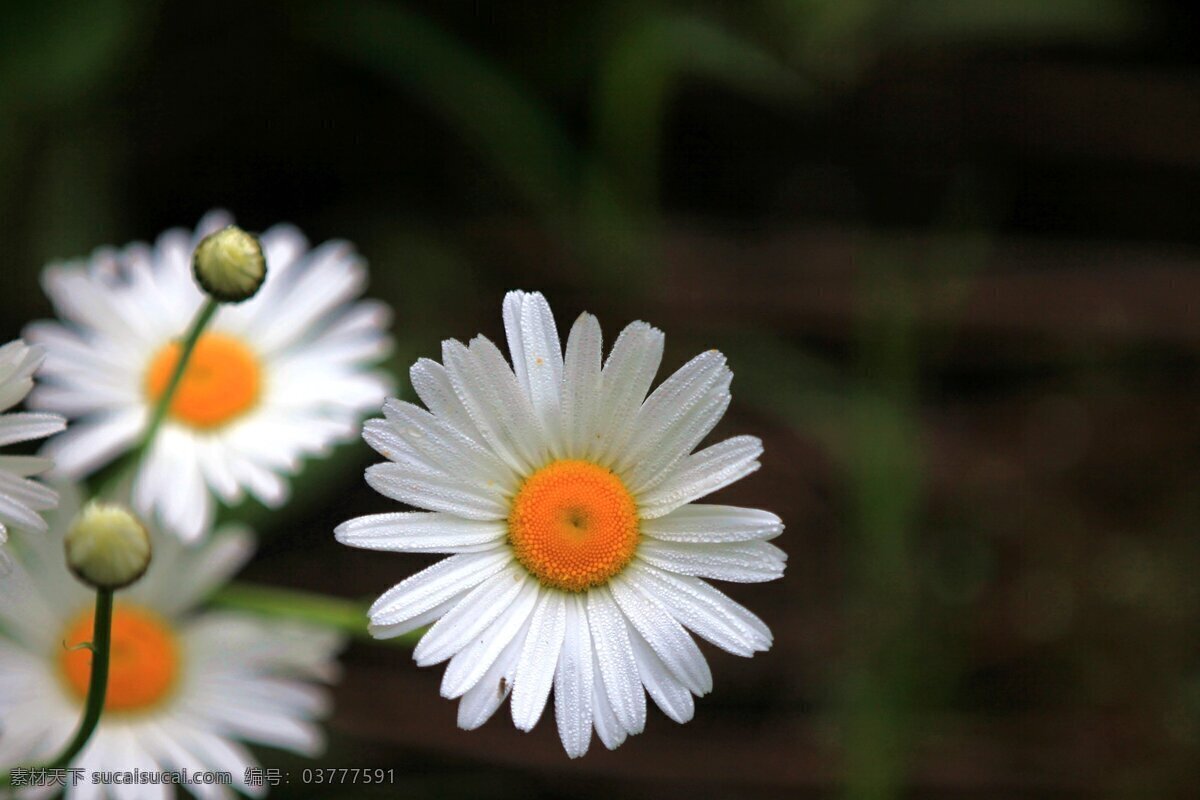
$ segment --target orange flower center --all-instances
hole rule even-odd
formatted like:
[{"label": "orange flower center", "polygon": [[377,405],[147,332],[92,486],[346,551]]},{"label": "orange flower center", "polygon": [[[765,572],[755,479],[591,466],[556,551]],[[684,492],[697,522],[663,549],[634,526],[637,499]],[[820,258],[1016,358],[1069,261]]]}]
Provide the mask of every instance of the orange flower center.
[{"label": "orange flower center", "polygon": [[558,460],[538,470],[524,481],[513,500],[508,519],[508,540],[519,563],[546,585],[567,591],[577,592],[603,584],[624,569],[635,553],[639,537],[637,508],[632,496],[618,477],[605,468],[581,460]]},{"label": "orange flower center", "polygon": [[[238,339],[221,333],[204,333],[199,339],[193,351],[169,409],[171,416],[196,428],[209,429],[224,425],[252,408],[258,400],[261,388],[261,367],[257,356]],[[151,403],[156,402],[165,390],[178,361],[181,347],[173,341],[160,349],[151,360],[145,376],[145,391]]]},{"label": "orange flower center", "polygon": [[[165,621],[151,611],[135,606],[119,605],[113,611],[108,685],[105,706],[107,712],[135,712],[153,707],[169,694],[176,683],[180,670],[179,648],[174,634]],[[93,639],[93,612],[89,610],[68,627],[64,640],[67,648],[62,651],[60,665],[68,687],[81,703],[86,699],[93,656],[89,649],[75,646]]]}]

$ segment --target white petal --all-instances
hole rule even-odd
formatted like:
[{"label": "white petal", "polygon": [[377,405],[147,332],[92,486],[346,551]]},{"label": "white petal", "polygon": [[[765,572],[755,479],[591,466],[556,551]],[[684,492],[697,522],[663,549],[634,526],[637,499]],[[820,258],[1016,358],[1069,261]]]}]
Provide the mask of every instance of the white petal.
[{"label": "white petal", "polygon": [[165,528],[185,541],[194,542],[210,530],[214,513],[214,502],[200,469],[199,459],[195,457],[196,441],[189,433],[167,424],[159,432],[151,448],[149,457],[139,467],[134,481],[133,498],[135,509],[141,514],[158,518]]},{"label": "white petal", "polygon": [[530,576],[519,566],[514,564],[475,587],[451,610],[443,616],[425,635],[414,650],[413,656],[419,666],[430,666],[451,658],[489,627],[516,599]]},{"label": "white petal", "polygon": [[6,445],[45,437],[63,430],[66,424],[65,418],[57,414],[30,412],[21,412],[0,415],[0,445]]},{"label": "white petal", "polygon": [[566,617],[565,600],[563,593],[545,589],[531,618],[529,634],[524,644],[514,680],[513,697],[511,708],[514,724],[520,730],[531,731],[540,718],[552,686],[565,632]]},{"label": "white petal", "polygon": [[[412,404],[392,399],[386,402],[383,409],[387,420],[369,420],[367,425],[379,424],[386,427],[379,439],[380,444],[411,452],[427,463],[437,465],[447,474],[462,476],[476,476],[498,484],[501,491],[508,492],[514,491],[519,479],[510,467],[485,447],[427,411]],[[364,439],[388,458],[392,457],[367,436],[365,426]]]},{"label": "white petal", "polygon": [[[523,637],[517,633],[526,629],[539,596],[539,586],[536,581],[526,581],[514,602],[495,620],[492,626],[453,657],[446,668],[441,686],[441,696],[448,698],[459,697],[476,685],[485,675],[515,635],[523,643]],[[521,651],[518,644],[517,655]]]},{"label": "white petal", "polygon": [[643,729],[645,720],[645,696],[640,682],[624,617],[605,586],[589,590],[587,612],[595,651],[598,657],[602,680],[616,718],[627,732],[637,734]]},{"label": "white petal", "polygon": [[193,547],[182,544],[178,540],[165,537],[154,542],[154,556],[145,577],[129,590],[131,597],[144,597],[148,607],[168,616],[181,614],[196,606],[217,588],[231,579],[252,556],[255,548],[253,535],[247,530],[222,528],[201,545]]},{"label": "white petal", "polygon": [[662,332],[643,322],[634,322],[627,326],[618,337],[602,371],[600,399],[597,404],[598,419],[594,431],[602,435],[589,449],[590,456],[609,467],[621,453],[632,432],[633,422],[661,362],[664,338]]},{"label": "white petal", "polygon": [[[225,737],[202,730],[189,729],[179,726],[173,729],[181,744],[193,758],[199,761],[206,770],[231,772],[236,782],[242,780],[246,767],[256,763],[242,745]],[[103,769],[113,769],[121,762],[112,761],[103,764]]]},{"label": "white petal", "polygon": [[11,377],[0,377],[0,412],[6,411],[23,399],[33,387],[33,382],[31,378],[16,379]]},{"label": "white petal", "polygon": [[597,415],[596,404],[599,400],[601,374],[602,334],[598,321],[591,314],[583,313],[577,319],[569,335],[565,356],[561,411],[564,442],[564,456],[574,458],[585,458],[596,434],[594,427]]},{"label": "white petal", "polygon": [[626,574],[609,583],[615,599],[634,629],[639,632],[651,648],[678,679],[694,693],[701,696],[712,690],[712,675],[706,660],[693,639],[674,618],[661,608],[657,602],[638,587],[636,579],[632,579]]},{"label": "white petal", "polygon": [[650,696],[664,713],[677,723],[685,723],[693,717],[694,705],[691,692],[675,678],[637,631],[631,631],[631,643],[638,666],[640,678]]},{"label": "white petal", "polygon": [[[164,768],[174,771],[180,771],[185,767],[192,771],[204,767],[179,740],[180,736],[168,719],[161,723],[148,721],[139,727],[139,732],[149,739]],[[200,800],[229,800],[229,791],[221,785],[193,784],[188,787]],[[235,783],[240,782],[244,775],[236,775]],[[174,797],[173,793],[167,793],[166,798]],[[248,787],[241,790],[250,793]],[[72,793],[72,800],[77,796]],[[169,790],[164,786],[164,792]]]},{"label": "white petal", "polygon": [[468,348],[453,340],[443,342],[443,360],[456,393],[476,427],[492,449],[521,474],[527,474],[546,459],[545,443],[527,395],[521,390],[511,369],[495,345],[483,337],[475,337]]},{"label": "white petal", "polygon": [[238,481],[247,488],[250,493],[264,505],[270,508],[278,508],[285,503],[289,495],[288,484],[268,467],[255,462],[247,457],[230,457],[229,462],[230,470]]},{"label": "white petal", "polygon": [[306,335],[324,317],[362,293],[366,280],[366,272],[361,260],[348,242],[330,241],[318,246],[289,271],[288,281],[268,279],[263,291],[250,302],[262,308],[263,313],[255,314],[253,327],[247,333],[264,352],[272,352],[292,345]]},{"label": "white petal", "polygon": [[459,592],[470,589],[502,569],[511,558],[508,552],[488,552],[455,555],[438,562],[404,580],[378,598],[367,611],[374,625],[395,625],[433,608]]},{"label": "white petal", "polygon": [[[8,387],[17,384],[25,385],[45,356],[45,349],[36,345],[31,347],[19,338],[0,346],[0,397],[7,397]],[[11,401],[10,405],[21,399],[21,395]],[[3,406],[4,410],[9,406]]]},{"label": "white petal", "polygon": [[731,403],[731,396],[726,385],[712,388],[708,394],[664,435],[657,448],[640,461],[635,463],[630,472],[628,484],[633,492],[640,493],[647,492],[672,476],[678,466],[708,434],[722,417]]},{"label": "white petal", "polygon": [[55,472],[74,478],[78,478],[88,474],[130,447],[140,434],[145,424],[146,416],[144,409],[132,408],[91,418],[84,422],[74,423],[68,431],[48,441],[41,453],[55,461]]},{"label": "white petal", "polygon": [[628,733],[617,718],[615,714],[602,678],[598,654],[593,646],[592,654],[593,658],[593,693],[592,697],[593,721],[598,736],[607,749],[612,750],[621,745],[627,737]]},{"label": "white petal", "polygon": [[543,294],[516,291],[507,293],[503,305],[503,317],[516,378],[530,400],[534,414],[556,452],[561,452],[561,427],[559,417],[559,409],[563,370],[563,358],[561,344],[551,310]]},{"label": "white petal", "polygon": [[35,510],[48,510],[54,508],[57,504],[57,494],[54,490],[32,480],[18,477],[10,473],[0,470],[0,495],[6,496],[10,499]]},{"label": "white petal", "polygon": [[592,729],[593,660],[590,630],[587,621],[586,605],[580,595],[567,597],[565,634],[554,680],[555,714],[559,736],[569,757],[578,759],[588,751]]},{"label": "white petal", "polygon": [[[307,720],[296,717],[294,709],[272,709],[264,706],[261,695],[263,689],[270,685],[268,679],[260,677],[256,683],[239,687],[236,697],[224,699],[229,706],[222,715],[229,734],[250,742],[288,750],[312,757],[320,754],[324,746],[324,738],[319,728]],[[222,701],[217,699],[210,707]]]},{"label": "white petal", "polygon": [[713,492],[742,478],[758,469],[760,465],[756,459],[762,452],[762,442],[754,436],[737,436],[706,448],[684,459],[676,472],[658,486],[639,498],[640,513],[645,520],[660,517],[683,505]]},{"label": "white petal", "polygon": [[489,549],[504,539],[507,532],[505,524],[500,521],[474,521],[448,514],[423,512],[395,512],[360,517],[346,521],[334,529],[337,541],[350,546],[373,550],[403,552],[474,552]]},{"label": "white petal", "polygon": [[284,223],[274,225],[260,236],[260,240],[268,266],[268,270],[278,275],[281,271],[291,269],[309,249],[308,240],[300,230],[292,225]]},{"label": "white petal", "polygon": [[46,531],[46,523],[41,517],[28,507],[7,497],[0,493],[0,520],[3,524],[26,528],[38,531]]},{"label": "white petal", "polygon": [[202,475],[205,481],[226,504],[233,504],[243,500],[243,490],[228,462],[228,449],[221,440],[202,438],[197,440],[195,454]]},{"label": "white petal", "polygon": [[641,521],[641,532],[647,536],[658,540],[676,542],[709,543],[737,542],[772,539],[780,534],[784,527],[779,517],[768,511],[719,505],[687,504],[661,517]]},{"label": "white petal", "polygon": [[773,640],[770,630],[757,616],[718,590],[698,578],[671,574],[636,562],[627,567],[627,571],[648,596],[654,597],[660,606],[683,625],[708,641],[734,654],[745,656],[769,649]]},{"label": "white petal", "polygon": [[445,367],[441,364],[426,358],[421,358],[410,369],[410,380],[418,396],[430,411],[442,421],[452,426],[462,434],[478,442],[485,441],[456,393]]},{"label": "white petal", "polygon": [[389,463],[374,465],[366,470],[366,481],[376,491],[395,500],[424,509],[449,513],[473,520],[497,520],[506,518],[508,510],[495,493],[489,493],[488,487],[478,487],[457,478],[431,474],[419,474],[413,466],[408,464]]},{"label": "white petal", "polygon": [[781,577],[786,563],[786,553],[768,542],[703,544],[668,542],[647,539],[639,545],[637,557],[659,568],[680,574],[725,581],[748,583],[770,581]]},{"label": "white petal", "polygon": [[53,460],[42,456],[6,456],[0,456],[0,470],[19,477],[27,477],[44,473],[53,467]]},{"label": "white petal", "polygon": [[445,601],[426,611],[409,618],[402,622],[390,624],[379,624],[369,623],[367,627],[369,633],[373,638],[380,639],[394,638],[414,631],[440,619],[457,605],[466,595],[469,590],[464,590],[453,595]]},{"label": "white petal", "polygon": [[463,695],[458,707],[457,724],[462,730],[473,730],[484,724],[495,712],[512,691],[519,658],[530,627],[531,616],[525,615],[515,635],[511,634],[484,674]]},{"label": "white petal", "polygon": [[[669,463],[689,453],[719,419],[721,415],[701,414],[708,401],[727,396],[731,374],[725,366],[725,358],[717,351],[711,350],[697,356],[674,373],[651,394],[637,412],[629,445],[616,461],[615,468],[623,472],[635,466],[642,472],[652,475]],[[632,481],[636,483],[645,479],[647,475],[640,475]]]}]

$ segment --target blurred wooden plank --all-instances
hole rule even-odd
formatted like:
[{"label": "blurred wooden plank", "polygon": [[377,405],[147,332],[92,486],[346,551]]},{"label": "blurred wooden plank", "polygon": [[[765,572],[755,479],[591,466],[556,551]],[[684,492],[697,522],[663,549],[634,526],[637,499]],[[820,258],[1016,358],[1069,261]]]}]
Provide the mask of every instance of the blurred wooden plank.
[{"label": "blurred wooden plank", "polygon": [[[1001,240],[991,247],[985,262],[966,279],[946,281],[953,264],[938,264],[935,272],[927,262],[930,253],[955,254],[955,238],[912,235],[871,240],[847,230],[777,232],[759,237],[734,238],[695,231],[674,230],[666,236],[663,249],[666,267],[655,298],[671,320],[711,330],[713,325],[732,325],[842,338],[853,335],[859,310],[859,265],[878,249],[908,258],[919,326],[955,328],[961,335],[1021,340],[1038,339],[1044,347],[1076,348],[1082,338],[1098,342],[1154,342],[1200,346],[1200,252],[1162,246]],[[977,245],[958,240],[963,248]]]},{"label": "blurred wooden plank", "polygon": [[[638,286],[637,315],[662,326],[706,335],[732,328],[843,339],[854,336],[860,310],[860,272],[867,260],[883,255],[908,275],[916,303],[917,324],[923,328],[952,329],[958,334],[1005,344],[1036,344],[1035,352],[1077,349],[1080,342],[1200,346],[1200,250],[1177,245],[1003,238],[985,241],[976,236],[953,236],[901,231],[885,235],[844,228],[769,229],[737,234],[705,230],[673,222],[664,231]],[[520,266],[526,287],[561,285],[563,276],[585,269],[529,224],[509,220],[470,227],[466,237],[496,260]],[[586,281],[575,277],[566,298],[554,295],[560,305],[586,307],[598,313],[630,305],[628,297],[584,292]]]}]

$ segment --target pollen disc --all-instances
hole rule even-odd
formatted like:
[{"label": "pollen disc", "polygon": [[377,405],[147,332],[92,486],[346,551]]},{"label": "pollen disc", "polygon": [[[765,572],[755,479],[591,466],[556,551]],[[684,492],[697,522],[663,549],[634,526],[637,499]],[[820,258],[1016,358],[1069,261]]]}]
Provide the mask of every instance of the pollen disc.
[{"label": "pollen disc", "polygon": [[[215,332],[202,334],[195,347],[168,411],[173,418],[199,429],[210,429],[222,426],[254,407],[260,395],[262,372],[258,357],[241,341],[231,336]],[[150,402],[154,404],[163,393],[178,362],[181,347],[173,341],[160,349],[151,360],[145,376],[145,391]]]},{"label": "pollen disc", "polygon": [[508,518],[508,538],[518,562],[545,585],[573,592],[604,584],[626,567],[635,554],[639,537],[639,520],[635,501],[620,479],[608,469],[582,460],[558,460],[536,471],[525,480],[514,497]]},{"label": "pollen disc", "polygon": [[[108,685],[104,709],[111,712],[134,712],[151,708],[168,696],[177,682],[180,670],[179,646],[175,634],[161,617],[146,609],[130,605],[119,605],[113,610]],[[93,636],[93,612],[89,610],[70,625],[65,634],[60,664],[66,684],[73,695],[83,702],[87,695],[93,656],[91,650],[77,645],[91,641]]]}]

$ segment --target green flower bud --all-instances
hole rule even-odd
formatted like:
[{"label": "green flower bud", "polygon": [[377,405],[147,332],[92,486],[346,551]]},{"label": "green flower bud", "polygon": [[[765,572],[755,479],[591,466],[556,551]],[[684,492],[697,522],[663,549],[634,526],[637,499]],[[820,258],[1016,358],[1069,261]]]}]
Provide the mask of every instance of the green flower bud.
[{"label": "green flower bud", "polygon": [[151,545],[149,535],[140,520],[123,505],[93,501],[86,505],[76,518],[66,536],[65,547],[68,566],[81,580],[95,588],[118,589],[130,585],[143,575],[151,561]]},{"label": "green flower bud", "polygon": [[193,271],[197,281],[206,292],[218,301],[232,303],[240,302],[250,298],[256,293],[266,277],[267,265],[261,245],[257,237],[231,225],[205,237],[196,248],[193,257]]}]

